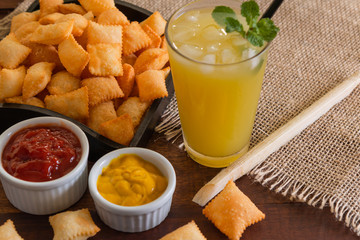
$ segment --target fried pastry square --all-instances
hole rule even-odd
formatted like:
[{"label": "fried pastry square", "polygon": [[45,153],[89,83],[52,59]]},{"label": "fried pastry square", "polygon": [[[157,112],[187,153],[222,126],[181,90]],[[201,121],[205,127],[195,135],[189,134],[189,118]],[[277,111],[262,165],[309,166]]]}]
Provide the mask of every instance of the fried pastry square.
[{"label": "fried pastry square", "polygon": [[150,45],[146,48],[159,48],[161,45],[162,40],[160,36],[150,27],[146,24],[142,26],[142,27],[151,40],[152,41]]},{"label": "fried pastry square", "polygon": [[20,96],[22,92],[22,87],[23,83],[26,73],[26,67],[22,66],[16,69],[5,69],[0,70],[0,102],[3,102],[5,98],[17,96]]},{"label": "fried pastry square", "polygon": [[92,21],[90,21],[88,29],[88,44],[107,43],[115,43],[122,44],[123,27],[121,25],[115,26],[106,25],[102,25]]},{"label": "fried pastry square", "polygon": [[147,70],[158,70],[162,69],[169,60],[169,56],[167,51],[160,48],[152,48],[146,50],[139,55],[134,65],[134,69],[136,74],[139,74]]},{"label": "fried pastry square", "polygon": [[27,46],[30,42],[30,38],[32,34],[40,25],[41,24],[37,21],[31,21],[29,22],[24,24],[18,28],[17,29],[14,33],[19,42]]},{"label": "fried pastry square", "polygon": [[64,16],[64,14],[56,12],[54,13],[52,13],[45,16],[41,18],[40,18],[38,22],[43,25],[52,24],[53,24],[60,18]]},{"label": "fried pastry square", "polygon": [[47,95],[44,100],[46,108],[55,111],[64,115],[80,121],[85,119],[89,116],[89,112],[88,101],[89,103],[88,94],[88,90],[86,86],[81,88],[64,94],[54,95]]},{"label": "fried pastry square", "polygon": [[15,226],[12,220],[10,219],[8,219],[4,224],[0,226],[0,240],[23,240],[23,239],[18,233],[16,230]]},{"label": "fried pastry square", "polygon": [[62,71],[58,72],[52,76],[50,81],[47,86],[47,88],[50,94],[54,95],[58,94],[62,94],[73,91],[81,87],[81,82],[80,78],[78,78],[70,74],[69,72],[65,71]]},{"label": "fried pastry square", "polygon": [[72,21],[73,19],[74,23],[72,31],[72,34],[74,37],[79,36],[81,36],[88,25],[88,20],[83,16],[79,14],[74,13],[70,13],[70,14],[63,15],[63,16],[56,20],[56,23],[71,21]]},{"label": "fried pastry square", "polygon": [[265,214],[261,212],[249,198],[243,193],[240,190],[233,181],[229,181],[225,187],[203,210],[203,214],[222,232],[227,235],[229,239],[234,240],[239,240],[246,228],[251,225],[264,219],[265,218]]},{"label": "fried pastry square", "polygon": [[88,11],[92,11],[96,17],[97,16],[98,16],[103,12],[108,9],[115,8],[115,5],[114,0],[79,0],[80,3],[83,8]]},{"label": "fried pastry square", "polygon": [[141,101],[149,101],[153,100],[157,98],[160,98],[168,96],[168,93],[166,88],[164,71],[160,70],[148,70],[136,76],[136,80],[139,91],[139,96]]},{"label": "fried pastry square", "polygon": [[81,81],[82,86],[87,86],[87,87],[89,91],[89,106],[93,106],[106,101],[124,96],[124,95],[118,84],[116,80],[113,76],[109,76],[111,77],[100,77],[88,78]]},{"label": "fried pastry square", "polygon": [[31,66],[33,65],[40,62],[51,62],[56,64],[54,71],[59,71],[64,69],[59,57],[58,52],[55,46],[42,44],[34,43],[27,43],[26,46],[30,48],[31,52],[27,58],[25,62],[27,63],[25,64]]},{"label": "fried pastry square", "polygon": [[49,14],[56,12],[58,12],[58,9],[59,5],[63,4],[63,0],[39,0],[40,10],[40,18]]},{"label": "fried pastry square", "polygon": [[132,66],[134,65],[137,58],[137,56],[133,53],[131,54],[126,56],[122,56],[122,63],[124,64],[126,63]]},{"label": "fried pastry square", "polygon": [[59,57],[61,62],[68,72],[74,75],[75,76],[80,76],[82,72],[88,63],[89,61],[89,55],[75,39],[71,34],[70,37],[69,37],[60,43],[58,47],[58,51]]},{"label": "fried pastry square", "polygon": [[65,14],[76,13],[82,15],[86,14],[87,12],[83,7],[77,4],[73,3],[65,3],[67,4],[62,4],[58,6],[59,12]]},{"label": "fried pastry square", "polygon": [[45,25],[41,25],[35,30],[30,39],[32,41],[38,43],[46,44],[51,45],[56,45],[60,43],[71,35],[74,23],[73,19],[72,21],[62,22],[51,24]]},{"label": "fried pastry square", "polygon": [[30,105],[38,107],[45,108],[45,105],[43,101],[36,97],[31,97],[24,100],[22,97],[23,96],[16,96],[14,97],[6,98],[5,101],[7,103],[14,103]]},{"label": "fried pastry square", "polygon": [[199,229],[196,223],[195,223],[193,219],[192,221],[185,225],[177,229],[161,238],[159,239],[162,240],[206,240],[206,239]]},{"label": "fried pastry square", "polygon": [[31,49],[25,46],[19,42],[16,38],[14,33],[10,33],[10,34],[0,41],[0,66],[7,68],[13,69],[18,67],[20,63],[22,63],[30,53]]},{"label": "fried pastry square", "polygon": [[121,44],[111,44],[99,43],[97,44],[91,44],[87,45],[87,49],[90,57],[89,64],[89,69],[90,73],[96,76],[108,76],[110,75],[115,76],[119,76],[123,75],[123,70],[121,62]]},{"label": "fried pastry square", "polygon": [[139,24],[142,26],[147,25],[153,29],[159,36],[163,35],[165,31],[166,21],[158,11],[155,11],[153,14]]},{"label": "fried pastry square", "polygon": [[106,137],[120,144],[127,146],[129,145],[134,135],[134,129],[131,117],[129,114],[124,114],[112,120],[110,120],[105,122],[100,125],[100,133]]},{"label": "fried pastry square", "polygon": [[89,117],[87,121],[87,126],[88,126],[92,129],[97,132],[100,132],[100,124],[107,121],[114,119],[117,117],[113,101],[109,100],[111,101],[104,102],[94,106],[90,108],[89,113]]},{"label": "fried pastry square", "polygon": [[123,71],[123,75],[121,76],[116,77],[118,83],[124,94],[124,99],[128,98],[128,97],[132,91],[135,81],[135,72],[133,67],[129,64],[126,63],[122,65]]},{"label": "fried pastry square", "polygon": [[37,21],[38,20],[38,16],[36,14],[28,12],[23,12],[13,17],[11,21],[11,25],[10,32],[14,32],[19,28],[25,24],[33,21]]},{"label": "fried pastry square", "polygon": [[98,16],[97,21],[99,24],[108,25],[120,25],[125,26],[130,24],[130,22],[126,16],[119,10],[116,8],[112,8],[114,9],[109,9],[103,12]]},{"label": "fried pastry square", "polygon": [[50,81],[52,73],[53,68],[54,70],[55,64],[53,63],[44,62],[40,62],[31,66],[27,71],[27,73],[25,77],[22,89],[23,97],[23,99],[26,99],[32,97],[36,95],[46,88],[47,85]]},{"label": "fried pastry square", "polygon": [[139,50],[147,47],[151,44],[151,40],[146,33],[142,28],[138,22],[134,21],[131,24],[124,27],[123,36],[123,54],[126,56]]},{"label": "fried pastry square", "polygon": [[142,102],[138,97],[130,97],[122,103],[116,111],[117,116],[120,116],[126,113],[127,113],[131,116],[134,127],[135,128],[139,125],[144,114],[150,105],[151,105],[152,101],[146,101]]},{"label": "fried pastry square", "polygon": [[94,222],[88,209],[83,209],[75,211],[68,211],[59,213],[55,215],[49,217],[49,221],[53,229],[54,233],[54,240],[74,239],[86,239],[93,236],[100,231],[100,228],[96,226]]},{"label": "fried pastry square", "polygon": [[95,17],[93,13],[91,12],[93,11],[88,11],[87,13],[83,15],[87,20],[94,21]]},{"label": "fried pastry square", "polygon": [[170,66],[168,66],[162,69],[162,71],[163,71],[165,75],[165,80],[167,78],[170,73],[170,69],[171,71]]}]

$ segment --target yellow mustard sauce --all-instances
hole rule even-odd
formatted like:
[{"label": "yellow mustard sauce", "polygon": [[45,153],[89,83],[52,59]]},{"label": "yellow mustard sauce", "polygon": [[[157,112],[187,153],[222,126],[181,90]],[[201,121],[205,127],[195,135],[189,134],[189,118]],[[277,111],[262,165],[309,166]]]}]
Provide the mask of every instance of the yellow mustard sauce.
[{"label": "yellow mustard sauce", "polygon": [[167,180],[157,168],[151,163],[144,160],[140,157],[134,154],[123,154],[112,160],[108,166],[103,169],[102,174],[98,177],[97,184],[97,189],[102,196],[109,201],[115,204],[125,206],[137,206],[146,204],[158,198],[165,190],[168,184]]}]

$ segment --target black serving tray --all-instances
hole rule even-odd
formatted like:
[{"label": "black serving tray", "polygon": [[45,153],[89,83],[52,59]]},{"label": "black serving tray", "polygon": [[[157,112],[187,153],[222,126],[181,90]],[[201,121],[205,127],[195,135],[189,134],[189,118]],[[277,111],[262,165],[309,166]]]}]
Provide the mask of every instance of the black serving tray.
[{"label": "black serving tray", "polygon": [[[105,154],[115,149],[126,147],[126,146],[117,143],[99,134],[80,122],[56,112],[46,109],[28,105],[8,103],[0,103],[0,134],[12,125],[23,120],[41,116],[53,116],[66,119],[78,125],[86,134],[88,138],[90,146],[89,161],[95,161]],[[174,93],[174,88],[171,75],[170,73],[166,80],[166,85],[168,93],[168,97],[154,100],[152,104],[144,115],[142,120],[136,131],[132,140],[129,145],[130,147],[139,146],[144,147],[151,136],[158,121]],[[116,7],[121,11],[132,21],[142,21],[152,14],[151,12],[142,8],[126,2],[115,0]],[[27,10],[29,12],[39,9],[39,2],[35,1]],[[65,0],[65,3],[78,3],[77,1]]]}]

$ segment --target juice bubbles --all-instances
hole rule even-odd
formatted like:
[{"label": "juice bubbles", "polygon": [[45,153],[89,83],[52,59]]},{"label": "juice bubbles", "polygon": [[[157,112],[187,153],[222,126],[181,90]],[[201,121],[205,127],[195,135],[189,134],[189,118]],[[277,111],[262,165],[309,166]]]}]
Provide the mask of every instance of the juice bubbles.
[{"label": "juice bubbles", "polygon": [[[218,26],[212,18],[211,13],[216,5],[226,5],[231,7],[240,14],[240,3],[236,1],[199,1],[184,7],[174,14],[168,24],[166,31],[170,61],[178,107],[186,150],[192,159],[203,165],[211,167],[225,167],[245,153],[248,149],[267,59],[267,47],[258,48],[251,45],[237,33],[228,33],[222,28]],[[237,16],[240,20],[244,18]]]}]

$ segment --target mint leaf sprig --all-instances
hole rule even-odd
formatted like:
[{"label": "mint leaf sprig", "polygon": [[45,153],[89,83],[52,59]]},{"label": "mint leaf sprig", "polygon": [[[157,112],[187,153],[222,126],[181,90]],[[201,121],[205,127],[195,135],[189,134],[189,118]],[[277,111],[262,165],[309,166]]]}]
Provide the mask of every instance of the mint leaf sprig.
[{"label": "mint leaf sprig", "polygon": [[241,15],[245,18],[248,25],[249,26],[248,31],[245,32],[243,25],[239,21],[235,12],[232,8],[225,6],[217,6],[212,12],[212,16],[216,23],[225,28],[226,33],[238,32],[254,46],[263,47],[264,41],[269,42],[275,38],[279,30],[275,25],[271,19],[267,18],[258,19],[260,15],[259,7],[257,3],[253,0],[248,0],[250,1],[243,2],[241,6]]}]

